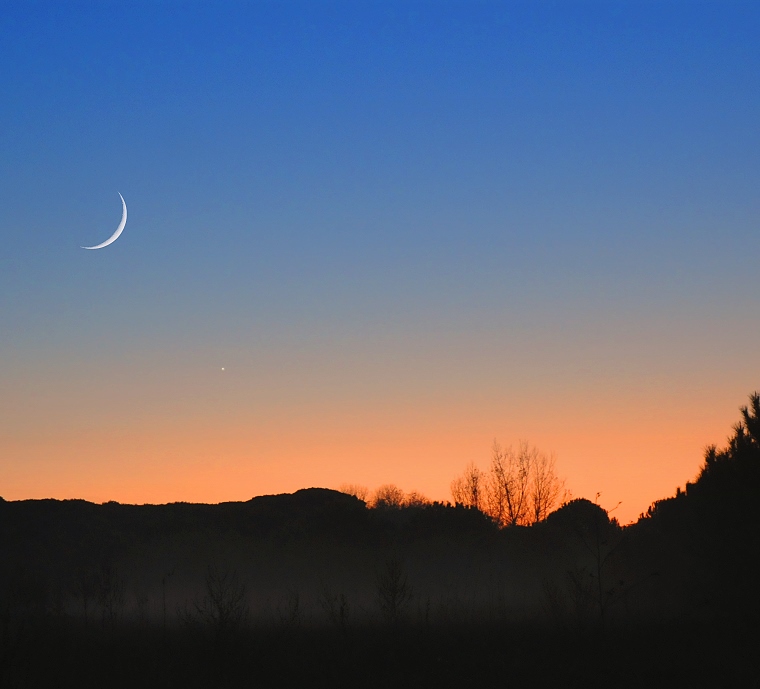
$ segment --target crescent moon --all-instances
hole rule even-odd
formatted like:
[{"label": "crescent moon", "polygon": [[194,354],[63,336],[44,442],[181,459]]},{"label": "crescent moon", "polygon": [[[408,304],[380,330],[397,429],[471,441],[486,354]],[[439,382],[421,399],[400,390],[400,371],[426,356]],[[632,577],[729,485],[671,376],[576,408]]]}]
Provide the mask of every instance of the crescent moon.
[{"label": "crescent moon", "polygon": [[91,250],[103,248],[111,244],[119,238],[125,227],[127,219],[127,208],[124,199],[119,192],[123,207],[122,219],[116,230],[111,237],[102,243],[95,246],[85,247],[80,248]]}]

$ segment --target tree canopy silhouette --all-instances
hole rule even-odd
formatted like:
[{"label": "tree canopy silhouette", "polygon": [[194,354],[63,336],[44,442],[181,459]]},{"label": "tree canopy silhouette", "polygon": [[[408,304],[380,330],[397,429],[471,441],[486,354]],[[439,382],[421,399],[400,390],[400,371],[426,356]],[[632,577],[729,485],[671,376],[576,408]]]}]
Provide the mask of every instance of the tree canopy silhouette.
[{"label": "tree canopy silhouette", "polygon": [[694,608],[713,615],[728,616],[751,616],[760,613],[760,599],[752,593],[756,588],[756,561],[758,557],[758,535],[760,531],[760,513],[757,509],[757,497],[760,490],[760,393],[755,392],[750,395],[750,404],[740,408],[742,419],[734,425],[726,447],[719,449],[713,444],[705,449],[704,462],[695,481],[687,483],[685,491],[678,490],[674,497],[655,502],[636,526],[642,529],[639,559],[643,559],[644,553],[659,560],[657,566],[674,581],[692,581]]},{"label": "tree canopy silhouette", "polygon": [[733,529],[742,528],[742,524],[758,521],[758,514],[755,505],[760,484],[760,393],[755,392],[750,395],[750,405],[739,408],[743,419],[734,425],[733,431],[725,448],[719,450],[716,445],[710,445],[705,449],[704,462],[694,483],[686,483],[686,492],[678,490],[675,497],[655,502],[649,510],[646,516],[655,517],[681,510],[674,505],[683,499],[695,517],[716,523],[727,523]]}]

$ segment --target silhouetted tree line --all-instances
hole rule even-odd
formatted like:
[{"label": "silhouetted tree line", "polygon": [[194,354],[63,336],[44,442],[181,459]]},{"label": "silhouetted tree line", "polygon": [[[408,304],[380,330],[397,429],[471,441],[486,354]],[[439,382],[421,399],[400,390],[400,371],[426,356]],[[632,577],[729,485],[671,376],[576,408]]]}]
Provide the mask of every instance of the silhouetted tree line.
[{"label": "silhouetted tree line", "polygon": [[684,490],[678,489],[673,497],[655,502],[632,528],[639,562],[651,561],[667,578],[660,588],[670,585],[672,595],[702,617],[752,617],[760,613],[760,596],[757,592],[757,564],[760,547],[760,513],[758,509],[758,496],[760,492],[760,394],[752,393],[749,406],[741,407],[741,420],[736,423],[724,449],[711,445],[706,449],[703,464],[694,482],[688,482]]},{"label": "silhouetted tree line", "polygon": [[[0,687],[55,686],[356,686],[459,686],[500,678],[537,687],[589,685],[748,686],[759,677],[756,564],[760,530],[756,496],[760,482],[760,396],[755,392],[723,449],[708,447],[698,476],[672,497],[655,502],[636,524],[623,527],[593,500],[568,499],[552,458],[522,442],[514,449],[495,445],[487,472],[471,464],[451,486],[455,504],[433,502],[388,483],[373,492],[356,484],[337,491],[316,488],[222,505],[97,505],[78,500],[0,501]],[[629,684],[621,668],[637,668]]]}]

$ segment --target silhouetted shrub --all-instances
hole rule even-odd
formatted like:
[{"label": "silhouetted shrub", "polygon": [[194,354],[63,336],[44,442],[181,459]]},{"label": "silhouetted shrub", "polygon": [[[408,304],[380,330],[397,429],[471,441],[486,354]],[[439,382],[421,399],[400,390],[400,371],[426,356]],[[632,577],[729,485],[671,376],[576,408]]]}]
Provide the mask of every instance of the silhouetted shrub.
[{"label": "silhouetted shrub", "polygon": [[239,579],[236,571],[212,565],[208,567],[204,583],[205,595],[182,613],[183,620],[190,626],[200,626],[211,633],[216,640],[224,640],[241,629],[248,619],[249,611],[246,596],[246,587]]},{"label": "silhouetted shrub", "polygon": [[588,532],[598,529],[607,529],[611,523],[608,513],[599,505],[584,498],[577,498],[568,502],[555,511],[549,514],[546,520],[546,527],[570,529],[576,531]]}]

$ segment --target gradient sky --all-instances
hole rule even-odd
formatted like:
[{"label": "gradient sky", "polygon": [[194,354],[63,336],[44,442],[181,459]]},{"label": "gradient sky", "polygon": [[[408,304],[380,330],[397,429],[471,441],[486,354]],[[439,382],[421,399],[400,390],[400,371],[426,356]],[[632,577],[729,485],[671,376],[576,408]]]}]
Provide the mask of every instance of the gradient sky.
[{"label": "gradient sky", "polygon": [[[506,445],[525,439],[555,456],[574,496],[595,497],[626,522],[696,475],[707,443],[723,444],[749,393],[760,387],[760,5],[755,2],[310,2],[2,3],[0,22],[0,494],[7,499],[54,497],[143,502],[238,500],[315,485],[394,483],[437,499],[449,498],[449,482],[472,460],[487,468],[493,438]],[[105,240],[119,224],[119,191],[127,201],[130,219],[120,240],[99,252],[79,249]]]}]

